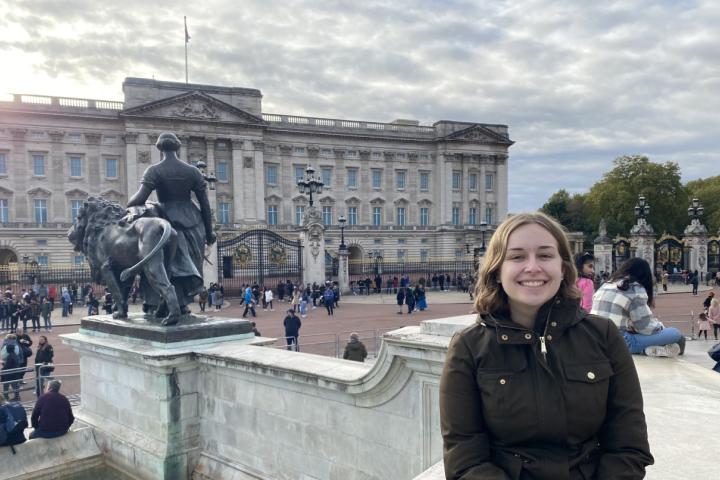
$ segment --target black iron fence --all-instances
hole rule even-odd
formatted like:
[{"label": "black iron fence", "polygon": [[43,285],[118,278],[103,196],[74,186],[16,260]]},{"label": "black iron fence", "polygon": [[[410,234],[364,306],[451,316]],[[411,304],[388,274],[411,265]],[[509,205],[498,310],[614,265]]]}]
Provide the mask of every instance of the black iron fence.
[{"label": "black iron fence", "polygon": [[9,265],[0,265],[0,283],[3,287],[10,286],[13,290],[30,289],[34,285],[55,285],[59,287],[74,284],[80,286],[91,282],[90,266],[86,264],[74,265],[33,265],[11,264]]},{"label": "black iron fence", "polygon": [[369,278],[373,280],[376,276],[380,276],[384,282],[395,277],[407,275],[414,284],[424,278],[425,283],[429,284],[433,276],[448,275],[453,279],[460,275],[474,275],[475,267],[473,258],[464,258],[436,259],[413,259],[405,261],[394,261],[371,259],[353,260],[349,261],[350,282],[355,282]]}]

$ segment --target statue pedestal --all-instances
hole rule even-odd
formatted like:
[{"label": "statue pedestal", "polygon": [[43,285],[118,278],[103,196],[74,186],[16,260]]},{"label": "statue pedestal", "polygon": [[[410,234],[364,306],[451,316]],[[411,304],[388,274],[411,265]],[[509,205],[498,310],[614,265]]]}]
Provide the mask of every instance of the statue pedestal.
[{"label": "statue pedestal", "polygon": [[77,413],[77,418],[93,427],[96,441],[111,462],[140,478],[188,480],[199,455],[200,421],[198,400],[203,386],[199,379],[199,364],[195,358],[205,349],[231,340],[231,345],[257,342],[250,324],[247,320],[202,318],[169,327],[162,327],[135,316],[128,321],[114,320],[108,315],[83,318],[79,332],[62,336],[62,341],[72,347],[80,355],[81,389],[81,406]]},{"label": "statue pedestal", "polygon": [[303,284],[309,284],[316,283],[321,286],[326,281],[325,263],[325,243],[324,232],[325,228],[321,222],[322,219],[319,210],[313,206],[309,206],[306,210],[303,220],[303,226],[300,235],[300,240],[303,246]]},{"label": "statue pedestal", "polygon": [[339,257],[338,280],[338,287],[342,293],[348,293],[350,289],[349,288],[349,268],[348,261],[349,253],[347,248],[339,250]]},{"label": "statue pedestal", "polygon": [[655,238],[654,231],[651,225],[648,224],[644,218],[639,218],[636,225],[631,228],[630,235],[631,246],[635,251],[635,256],[643,259],[647,261],[650,267],[651,272],[655,272],[654,258],[655,248]]},{"label": "statue pedestal", "polygon": [[697,219],[693,219],[690,224],[684,229],[684,243],[688,247],[689,258],[687,261],[687,267],[691,272],[698,271],[700,276],[700,282],[704,280],[707,269],[708,241],[708,232],[706,227]]}]

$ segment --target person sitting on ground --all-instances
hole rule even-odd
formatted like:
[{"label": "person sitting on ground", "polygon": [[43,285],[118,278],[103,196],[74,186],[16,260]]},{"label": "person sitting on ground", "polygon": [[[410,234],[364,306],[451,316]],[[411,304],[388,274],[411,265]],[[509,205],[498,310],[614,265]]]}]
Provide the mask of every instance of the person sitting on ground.
[{"label": "person sitting on ground", "polygon": [[350,338],[347,344],[346,344],[343,356],[344,359],[353,361],[364,362],[368,355],[367,350],[365,346],[359,339],[358,333],[354,332],[350,334]]},{"label": "person sitting on ground", "polygon": [[684,352],[685,339],[679,330],[671,327],[667,328],[656,318],[651,309],[654,304],[653,278],[648,262],[641,258],[631,258],[622,264],[611,277],[609,282],[603,284],[594,295],[591,313],[611,319],[620,330],[631,353],[660,357],[674,357]]},{"label": "person sitting on ground", "polygon": [[55,438],[63,435],[67,432],[74,421],[74,416],[69,401],[64,395],[60,393],[61,384],[60,380],[54,379],[47,384],[46,393],[39,397],[36,403],[31,416],[31,425],[34,430],[30,435],[30,439],[39,438]]}]

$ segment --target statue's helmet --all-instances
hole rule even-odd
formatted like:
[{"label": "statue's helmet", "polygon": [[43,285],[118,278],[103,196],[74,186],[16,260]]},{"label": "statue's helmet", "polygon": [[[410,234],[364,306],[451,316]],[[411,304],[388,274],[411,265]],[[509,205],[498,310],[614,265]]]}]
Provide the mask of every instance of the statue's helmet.
[{"label": "statue's helmet", "polygon": [[170,132],[165,132],[160,134],[158,138],[156,143],[156,147],[161,151],[177,151],[180,149],[181,143],[177,136]]}]

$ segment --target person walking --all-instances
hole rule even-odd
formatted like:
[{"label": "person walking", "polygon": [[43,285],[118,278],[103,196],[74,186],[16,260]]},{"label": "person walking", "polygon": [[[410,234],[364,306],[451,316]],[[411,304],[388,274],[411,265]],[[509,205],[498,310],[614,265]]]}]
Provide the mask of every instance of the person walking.
[{"label": "person walking", "polygon": [[397,289],[396,299],[398,307],[398,311],[397,314],[402,314],[403,305],[405,302],[405,291],[404,287],[401,287]]},{"label": "person walking", "polygon": [[68,291],[65,287],[63,287],[62,294],[62,317],[68,317],[70,309],[71,301],[70,293]]},{"label": "person walking", "polygon": [[3,393],[5,397],[9,399],[9,393],[13,393],[14,401],[20,402],[20,383],[23,373],[20,369],[21,368],[21,359],[18,352],[19,348],[14,334],[9,334],[5,339],[2,349],[3,353],[2,368],[1,367],[0,381],[3,386]]},{"label": "person walking", "polygon": [[200,309],[201,312],[205,312],[206,307],[208,300],[209,294],[207,288],[204,287],[198,295],[198,302]]},{"label": "person walking", "polygon": [[718,340],[718,331],[720,331],[720,301],[714,297],[711,301],[710,306],[708,310],[708,316],[711,323],[713,327],[713,333],[715,340]]},{"label": "person walking", "polygon": [[416,306],[419,311],[423,311],[427,309],[426,295],[424,283],[419,283],[415,289]]},{"label": "person walking", "polygon": [[415,302],[414,288],[409,284],[404,288],[406,292],[405,300],[408,310],[407,314],[412,314],[415,308],[416,300]]},{"label": "person walking", "polygon": [[334,306],[335,296],[331,287],[326,285],[323,295],[323,301],[327,311],[328,315],[334,315]]},{"label": "person walking", "polygon": [[698,315],[698,320],[697,324],[698,326],[698,330],[697,339],[700,340],[700,337],[704,334],[705,341],[707,338],[707,334],[710,327],[710,322],[707,314],[703,312]]},{"label": "person walking", "polygon": [[49,299],[46,296],[42,301],[41,310],[41,314],[43,319],[45,331],[50,333],[52,330],[52,324],[51,320],[52,310],[52,305]]},{"label": "person walking", "polygon": [[703,308],[706,313],[707,313],[710,307],[713,297],[714,299],[715,293],[712,291],[710,291],[707,296],[705,300],[703,302]]},{"label": "person walking", "polygon": [[274,311],[273,304],[274,297],[273,296],[273,292],[271,288],[266,288],[264,295],[265,301],[267,306],[269,307],[270,311]]},{"label": "person walking", "polygon": [[692,285],[692,292],[694,296],[697,296],[698,294],[699,278],[699,274],[697,270],[696,270],[692,273],[691,277],[690,282]]},{"label": "person walking", "polygon": [[295,313],[293,309],[288,309],[286,317],[284,319],[283,323],[285,330],[285,334],[287,345],[287,350],[292,350],[299,351],[299,331],[302,324],[300,318]]},{"label": "person walking", "polygon": [[248,312],[252,314],[253,317],[257,317],[255,307],[256,305],[254,297],[251,296],[249,301],[246,301],[244,311],[242,315],[242,318],[246,318]]},{"label": "person walking", "polygon": [[344,359],[353,361],[364,362],[368,355],[367,349],[364,344],[360,341],[358,333],[352,332],[350,336],[349,340],[345,347],[343,355]]}]

